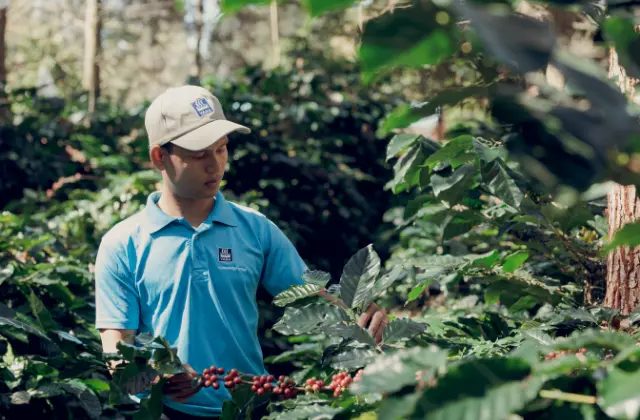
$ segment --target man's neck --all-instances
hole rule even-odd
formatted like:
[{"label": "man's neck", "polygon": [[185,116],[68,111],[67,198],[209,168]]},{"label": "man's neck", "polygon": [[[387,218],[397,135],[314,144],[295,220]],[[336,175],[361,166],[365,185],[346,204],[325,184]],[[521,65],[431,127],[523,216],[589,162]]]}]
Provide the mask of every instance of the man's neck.
[{"label": "man's neck", "polygon": [[161,197],[157,204],[161,210],[170,216],[175,217],[182,217],[188,221],[196,229],[209,215],[214,207],[215,201],[213,197],[205,199],[187,199],[175,196],[168,188],[164,187],[161,191]]}]

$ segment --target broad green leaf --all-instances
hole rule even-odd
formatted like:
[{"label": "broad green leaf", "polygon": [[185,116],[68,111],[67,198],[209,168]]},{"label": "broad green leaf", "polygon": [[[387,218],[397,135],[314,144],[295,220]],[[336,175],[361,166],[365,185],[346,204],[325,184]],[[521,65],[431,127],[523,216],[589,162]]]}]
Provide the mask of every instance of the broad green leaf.
[{"label": "broad green leaf", "polygon": [[536,397],[545,379],[540,377],[530,376],[530,368],[527,363],[519,359],[504,357],[480,360],[472,360],[450,368],[446,376],[440,378],[436,386],[425,391],[422,397],[416,404],[416,410],[412,417],[437,420],[461,420],[471,418],[481,420],[503,419],[517,412],[523,408]]},{"label": "broad green leaf", "polygon": [[385,188],[389,189],[390,188],[395,195],[407,189],[411,185],[410,181],[415,181],[415,174],[419,172],[424,157],[419,146],[413,145],[406,153],[402,155],[394,165],[394,178],[385,185]]},{"label": "broad green leaf", "polygon": [[162,377],[159,382],[151,386],[151,392],[149,396],[141,400],[140,406],[140,410],[133,415],[133,420],[137,420],[160,419],[163,411],[163,391],[162,389],[167,379]]},{"label": "broad green leaf", "polygon": [[428,64],[435,64],[454,53],[457,47],[457,41],[454,33],[453,18],[445,11],[437,8],[433,2],[419,2],[408,8],[400,8],[369,21],[365,26],[359,53],[359,58],[364,70],[363,76],[366,82],[372,81],[376,73],[392,69],[396,67],[421,67]]},{"label": "broad green leaf", "polygon": [[347,369],[347,370],[360,368],[370,363],[379,353],[371,349],[357,348],[343,352],[331,357],[330,362],[331,366],[335,369]]},{"label": "broad green leaf", "polygon": [[498,262],[500,258],[500,254],[498,250],[493,250],[489,252],[481,255],[472,255],[466,258],[470,259],[470,262],[473,267],[487,268],[491,268]]},{"label": "broad green leaf", "polygon": [[420,297],[431,282],[432,281],[427,281],[414,286],[408,294],[407,299],[407,303],[408,303]]},{"label": "broad green leaf", "polygon": [[[438,108],[447,105],[454,105],[470,97],[487,96],[489,92],[488,88],[484,86],[466,86],[468,87],[453,88],[447,89],[440,92],[429,98],[429,101],[423,103],[410,105],[406,104],[401,105],[385,118],[379,130],[379,134],[383,136],[392,132],[392,130],[407,127],[423,118],[431,116],[436,113]],[[388,153],[387,158],[390,158]]]},{"label": "broad green leaf", "polygon": [[417,372],[422,371],[423,379],[428,380],[435,372],[445,368],[447,361],[447,353],[433,346],[431,347],[414,347],[399,350],[393,353],[379,356],[364,368],[360,380],[353,382],[349,389],[350,392],[357,395],[371,393],[379,393],[383,392],[392,393],[401,389],[405,386],[417,383]]},{"label": "broad green leaf", "polygon": [[[405,269],[405,267],[401,265],[395,265],[388,273],[378,279],[375,283],[372,292],[373,296],[376,296],[386,291],[393,283],[399,279]],[[372,301],[372,298],[368,299]]]},{"label": "broad green leaf", "polygon": [[97,393],[103,392],[105,391],[109,391],[110,387],[108,382],[96,379],[83,379],[82,382],[86,385],[92,390]]},{"label": "broad green leaf", "polygon": [[440,163],[453,160],[472,151],[474,147],[473,137],[469,135],[462,135],[451,140],[439,150],[427,158],[425,164],[432,170]]},{"label": "broad green leaf", "polygon": [[486,289],[484,293],[484,299],[487,304],[491,305],[496,304],[499,302],[500,298],[500,290],[493,289],[489,288],[491,289]]},{"label": "broad green leaf", "polygon": [[234,13],[249,5],[266,5],[271,3],[271,0],[221,0],[221,8],[223,13],[228,14]]},{"label": "broad green leaf", "polygon": [[307,358],[318,359],[322,354],[322,349],[320,343],[305,343],[303,344],[295,345],[293,350],[285,351],[270,357],[265,358],[265,362],[270,363],[279,363],[288,362],[294,360],[299,360]]},{"label": "broad green leaf", "polygon": [[500,160],[496,160],[482,167],[482,177],[487,186],[489,192],[512,207],[518,209],[525,196],[505,169],[504,163]]},{"label": "broad green leaf", "polygon": [[353,339],[362,343],[372,345],[370,346],[375,346],[374,340],[370,333],[366,330],[357,325],[352,324],[350,325],[339,323],[340,324],[330,325],[323,328],[324,333],[330,336],[340,337],[344,339]]},{"label": "broad green leaf", "polygon": [[629,223],[625,225],[619,230],[615,233],[611,241],[602,248],[604,252],[610,252],[614,249],[621,246],[627,246],[634,247],[640,245],[640,222],[635,222],[633,223]]},{"label": "broad green leaf", "polygon": [[421,395],[420,393],[413,393],[401,396],[390,396],[382,400],[378,413],[378,420],[398,420],[408,418],[415,408],[415,405]]},{"label": "broad green leaf", "polygon": [[285,335],[302,334],[306,334],[315,331],[322,326],[334,324],[341,321],[349,321],[349,316],[344,310],[334,305],[326,303],[317,304],[315,303],[299,308],[287,307],[283,315],[278,322],[274,325],[273,329],[278,332]]},{"label": "broad green leaf", "polygon": [[484,221],[478,213],[473,211],[465,211],[461,212],[450,212],[443,225],[442,240],[446,241],[450,239],[466,233]]},{"label": "broad green leaf", "polygon": [[340,296],[346,305],[351,308],[355,308],[367,304],[366,300],[370,297],[370,293],[375,284],[375,281],[380,271],[381,262],[379,257],[371,244],[366,247],[358,251],[348,262],[345,266],[340,281]]},{"label": "broad green leaf", "polygon": [[425,331],[426,327],[426,324],[413,321],[409,319],[402,318],[398,318],[391,321],[383,331],[383,343],[398,341],[411,338]]},{"label": "broad green leaf", "polygon": [[19,392],[12,393],[10,396],[10,400],[12,404],[21,405],[27,404],[29,403],[31,399],[31,395],[26,391],[17,391]]},{"label": "broad green leaf", "polygon": [[609,416],[616,419],[636,419],[640,414],[640,389],[637,384],[640,384],[640,369],[633,372],[627,372],[615,367],[602,382],[598,383],[598,395],[597,402],[601,409]]},{"label": "broad green leaf", "polygon": [[325,419],[329,420],[339,413],[344,409],[331,407],[324,405],[319,405],[315,404],[313,405],[307,405],[301,406],[289,411],[279,412],[274,412],[262,419],[267,420],[290,420]]},{"label": "broad green leaf", "polygon": [[277,306],[283,307],[297,300],[305,298],[315,294],[321,291],[325,287],[319,284],[309,283],[299,285],[295,285],[280,293],[274,297],[273,303]]},{"label": "broad green leaf", "polygon": [[4,317],[0,317],[0,326],[9,326],[38,336],[47,340],[51,340],[44,333],[37,329],[21,321],[8,318]]},{"label": "broad green leaf", "polygon": [[330,281],[331,277],[329,273],[317,270],[312,270],[305,272],[302,276],[303,280],[307,282],[320,285],[324,287]]},{"label": "broad green leaf", "polygon": [[49,311],[46,308],[44,304],[35,294],[32,289],[28,296],[30,306],[33,314],[42,328],[46,331],[57,329],[57,325]]},{"label": "broad green leaf", "polygon": [[399,134],[394,136],[390,141],[387,148],[387,153],[386,160],[388,161],[395,157],[399,153],[404,151],[408,147],[413,145],[417,141],[420,136],[413,134],[408,134]]},{"label": "broad green leaf", "polygon": [[517,252],[506,257],[504,262],[502,266],[503,271],[509,273],[513,273],[524,264],[529,257],[529,254],[526,252]]},{"label": "broad green leaf", "polygon": [[457,204],[465,197],[473,186],[477,172],[475,167],[471,165],[463,165],[455,170],[451,175],[445,176],[435,173],[431,176],[430,181],[431,186],[436,197],[451,204]]},{"label": "broad green leaf", "polygon": [[61,384],[61,387],[66,391],[76,396],[78,399],[81,405],[86,411],[90,418],[98,418],[102,413],[102,404],[90,387],[82,381],[78,379],[72,379]]}]

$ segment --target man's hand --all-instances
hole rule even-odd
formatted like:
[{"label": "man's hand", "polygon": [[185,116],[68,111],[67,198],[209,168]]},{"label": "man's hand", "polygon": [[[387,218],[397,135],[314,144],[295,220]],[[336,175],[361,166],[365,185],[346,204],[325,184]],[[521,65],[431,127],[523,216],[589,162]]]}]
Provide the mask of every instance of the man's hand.
[{"label": "man's hand", "polygon": [[186,364],[184,366],[187,371],[186,373],[182,373],[170,376],[164,384],[162,393],[178,403],[183,403],[199,392],[203,385],[202,381],[199,381],[194,387],[194,380],[199,375],[190,365]]},{"label": "man's hand", "polygon": [[362,328],[367,328],[369,332],[374,338],[375,343],[378,344],[382,341],[383,332],[388,324],[388,316],[386,312],[383,308],[379,308],[375,303],[371,303],[365,312],[362,313],[357,324]]}]

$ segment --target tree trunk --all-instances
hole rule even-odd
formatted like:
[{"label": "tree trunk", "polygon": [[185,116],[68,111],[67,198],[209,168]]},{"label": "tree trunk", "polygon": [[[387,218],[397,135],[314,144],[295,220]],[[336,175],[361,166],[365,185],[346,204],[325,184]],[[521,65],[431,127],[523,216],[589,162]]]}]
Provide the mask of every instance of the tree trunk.
[{"label": "tree trunk", "polygon": [[[607,258],[607,272],[605,306],[618,310],[626,316],[640,305],[640,247],[619,247],[610,253]],[[617,185],[608,195],[608,234],[611,238],[624,224],[640,220],[640,201],[637,196],[635,187]],[[619,65],[616,50],[610,48],[609,77],[617,77],[616,83],[620,88],[633,102],[640,103],[640,96],[635,94],[634,88],[638,81],[627,76],[624,68]]]},{"label": "tree trunk", "polygon": [[270,25],[271,35],[273,50],[273,66],[277,68],[280,64],[281,53],[281,49],[279,31],[279,27],[278,8],[276,0],[272,0],[270,7]]},{"label": "tree trunk", "polygon": [[0,8],[0,122],[5,122],[9,120],[10,116],[10,106],[6,93],[7,73],[5,61],[6,53],[6,45],[5,38],[7,19],[7,13],[8,7]]},{"label": "tree trunk", "polygon": [[101,16],[100,12],[101,0],[86,0],[85,29],[84,71],[83,78],[83,87],[89,94],[88,119],[89,121],[95,110],[96,104],[100,94],[100,62],[99,58],[101,51]]},{"label": "tree trunk", "polygon": [[196,38],[195,53],[194,60],[190,76],[191,83],[195,84],[199,84],[202,79],[203,73],[202,55],[201,51],[203,39],[203,27],[204,5],[204,0],[197,0],[196,4],[195,13]]}]

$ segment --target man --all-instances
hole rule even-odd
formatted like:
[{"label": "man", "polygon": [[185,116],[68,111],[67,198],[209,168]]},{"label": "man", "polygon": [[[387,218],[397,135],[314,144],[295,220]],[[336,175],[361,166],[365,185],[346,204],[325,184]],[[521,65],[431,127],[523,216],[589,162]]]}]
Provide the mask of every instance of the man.
[{"label": "man", "polygon": [[[144,209],[113,227],[102,239],[96,261],[96,327],[100,330],[104,352],[114,352],[119,341],[133,343],[134,335],[145,332],[163,336],[175,347],[188,372],[171,377],[164,388],[165,419],[214,418],[220,415],[223,401],[231,396],[226,388],[216,389],[191,386],[196,373],[211,365],[253,374],[266,374],[257,334],[258,312],[256,298],[257,287],[261,284],[272,296],[302,281],[302,275],[307,267],[290,241],[275,224],[254,210],[226,201],[220,190],[228,159],[228,135],[233,132],[250,133],[248,128],[227,120],[218,99],[204,88],[188,85],[167,90],[152,102],[145,116],[145,124],[149,139],[151,163],[162,173],[163,187],[149,196]],[[379,341],[387,321],[386,313],[372,304],[359,321]],[[155,378],[145,378],[128,391],[139,395]]]}]

